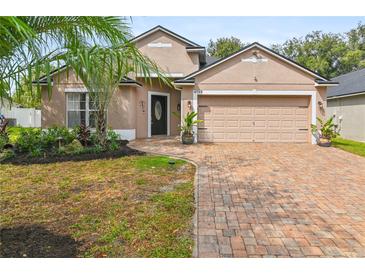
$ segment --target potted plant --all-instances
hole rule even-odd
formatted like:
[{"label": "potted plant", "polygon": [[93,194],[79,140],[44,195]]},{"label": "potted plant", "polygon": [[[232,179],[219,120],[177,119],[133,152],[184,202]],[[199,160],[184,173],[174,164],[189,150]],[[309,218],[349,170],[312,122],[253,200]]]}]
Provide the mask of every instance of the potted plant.
[{"label": "potted plant", "polygon": [[312,125],[312,132],[315,137],[316,135],[317,141],[319,146],[327,147],[331,146],[331,142],[332,138],[335,138],[338,134],[336,131],[336,126],[333,122],[333,117],[329,118],[328,120],[324,122],[321,118],[317,117],[317,120],[320,126],[319,129],[317,125]]},{"label": "potted plant", "polygon": [[196,112],[188,112],[184,118],[182,124],[180,128],[181,135],[181,139],[183,144],[193,144],[194,140],[194,137],[193,126],[198,124],[199,123],[204,122],[201,120],[196,120],[195,117],[199,114]]}]

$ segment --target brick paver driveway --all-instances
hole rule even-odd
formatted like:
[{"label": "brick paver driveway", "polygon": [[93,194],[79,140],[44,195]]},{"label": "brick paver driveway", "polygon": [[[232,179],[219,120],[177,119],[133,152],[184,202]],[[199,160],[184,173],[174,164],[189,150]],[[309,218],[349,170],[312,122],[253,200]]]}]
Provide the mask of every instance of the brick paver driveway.
[{"label": "brick paver driveway", "polygon": [[195,255],[199,257],[365,257],[365,158],[333,148],[323,148],[307,144],[200,144],[189,146],[183,146],[174,139],[135,140],[131,146],[145,151],[171,155],[190,159],[198,165],[197,196],[196,248]]}]

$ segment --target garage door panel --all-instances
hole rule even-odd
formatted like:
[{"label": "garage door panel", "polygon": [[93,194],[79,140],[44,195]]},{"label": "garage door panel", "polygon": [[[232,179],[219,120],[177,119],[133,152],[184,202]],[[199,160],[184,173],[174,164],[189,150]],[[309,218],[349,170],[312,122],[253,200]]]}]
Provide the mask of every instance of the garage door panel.
[{"label": "garage door panel", "polygon": [[281,112],[281,114],[286,116],[291,115],[289,116],[295,115],[295,109],[293,108],[283,108]]},{"label": "garage door panel", "polygon": [[213,140],[214,139],[221,140],[225,140],[225,132],[216,132],[212,133]]},{"label": "garage door panel", "polygon": [[199,104],[204,106],[199,108],[199,113],[198,118],[205,121],[198,126],[205,130],[199,130],[198,135],[199,141],[212,142],[307,142],[309,139],[309,116],[308,105],[309,101],[308,97],[250,96],[199,96]]},{"label": "garage door panel", "polygon": [[235,134],[239,133],[239,128],[237,127],[226,127],[225,130],[225,132],[231,133],[235,133]]},{"label": "garage door panel", "polygon": [[240,120],[240,128],[247,129],[253,128],[254,126],[254,124],[253,117],[247,117],[247,120]]},{"label": "garage door panel", "polygon": [[238,135],[240,140],[243,142],[252,142],[253,136],[253,132],[240,132]]},{"label": "garage door panel", "polygon": [[298,120],[294,122],[296,123],[295,124],[296,128],[306,128],[307,126],[307,120]]},{"label": "garage door panel", "polygon": [[281,121],[279,120],[268,120],[267,123],[267,127],[269,130],[276,129],[280,129],[281,125]]},{"label": "garage door panel", "polygon": [[293,142],[294,138],[294,133],[290,132],[285,132],[281,133],[281,141],[284,142]]},{"label": "garage door panel", "polygon": [[293,128],[294,126],[294,122],[296,121],[292,120],[287,120],[287,117],[286,119],[281,121],[281,127],[284,129]]},{"label": "garage door panel", "polygon": [[224,116],[219,116],[220,119],[222,119],[226,121],[237,121],[241,118],[240,117],[239,115],[230,115],[228,114]]},{"label": "garage door panel", "polygon": [[281,140],[280,135],[281,137],[281,133],[279,132],[268,132],[266,138],[267,136],[267,141],[270,142],[280,142]]},{"label": "garage door panel", "polygon": [[299,132],[295,134],[295,138],[294,139],[298,142],[306,142],[307,138],[307,134],[309,134],[305,131],[303,132]]},{"label": "garage door panel", "polygon": [[225,122],[222,118],[222,120],[215,120],[211,121],[214,123],[212,123],[214,128],[221,127],[225,127]]},{"label": "garage door panel", "polygon": [[307,108],[299,107],[300,108],[296,108],[295,111],[296,115],[307,115]]},{"label": "garage door panel", "polygon": [[251,115],[255,114],[253,112],[254,109],[251,107],[240,107],[239,110],[239,115]]},{"label": "garage door panel", "polygon": [[225,139],[228,140],[239,140],[239,135],[235,132],[227,132],[225,135]]},{"label": "garage door panel", "polygon": [[241,108],[232,106],[228,108],[227,109],[227,115],[239,115],[240,111],[240,109]]},{"label": "garage door panel", "polygon": [[211,140],[212,138],[211,133],[201,130],[199,130],[198,135],[198,139],[201,141],[213,141]]},{"label": "garage door panel", "polygon": [[227,127],[231,127],[238,128],[239,126],[239,121],[237,120],[226,120],[226,125]]},{"label": "garage door panel", "polygon": [[261,130],[259,129],[264,129],[266,128],[266,124],[267,122],[265,118],[265,120],[261,120],[261,118],[256,119],[256,116],[255,118],[254,125],[255,129]]},{"label": "garage door panel", "polygon": [[211,108],[211,111],[212,115],[225,115],[226,113],[227,108],[225,107],[219,107],[215,106]]},{"label": "garage door panel", "polygon": [[254,132],[253,137],[254,138],[254,142],[265,142],[266,138],[266,133],[264,132]]},{"label": "garage door panel", "polygon": [[268,108],[267,114],[271,116],[280,116],[281,114],[281,109],[279,108]]},{"label": "garage door panel", "polygon": [[255,108],[254,111],[255,116],[266,115],[266,108],[257,107],[259,108]]}]

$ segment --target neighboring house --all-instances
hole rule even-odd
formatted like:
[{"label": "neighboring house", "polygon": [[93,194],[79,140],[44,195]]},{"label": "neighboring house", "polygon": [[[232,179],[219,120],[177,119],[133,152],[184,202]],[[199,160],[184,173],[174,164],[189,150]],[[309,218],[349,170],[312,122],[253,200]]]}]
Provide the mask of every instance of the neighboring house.
[{"label": "neighboring house", "polygon": [[[136,79],[127,78],[122,81],[108,109],[108,125],[126,139],[147,138],[156,135],[178,135],[180,120],[172,112],[181,112],[182,118],[188,111],[197,111],[200,119],[204,120],[196,130],[198,141],[207,142],[314,142],[310,129],[311,123],[316,123],[316,116],[324,117],[326,108],[326,89],[335,83],[316,73],[257,43],[251,44],[229,56],[215,61],[207,56],[205,48],[161,26],[158,26],[132,39],[136,46],[141,52],[155,61],[174,81],[174,87],[163,86],[155,79],[150,83],[137,75]],[[43,86],[42,99],[42,127],[48,127],[55,124],[71,127],[82,122],[93,127],[94,121],[93,109],[89,109],[89,97],[83,85],[71,72],[68,78],[65,68],[52,73],[53,78],[58,74],[57,79],[53,79],[53,91],[51,100],[48,99],[47,88]],[[40,81],[46,85],[46,79],[41,77]]]},{"label": "neighboring house", "polygon": [[0,113],[3,114],[11,126],[34,127],[41,127],[41,110],[38,110],[34,108],[24,108],[19,105],[14,103],[10,104],[6,99],[2,99],[2,103],[0,99]]},{"label": "neighboring house", "polygon": [[360,141],[365,141],[365,69],[360,70],[342,75],[335,78],[332,80],[340,82],[338,86],[329,88],[327,99],[328,111],[327,113],[328,117],[334,116],[334,120],[340,131],[340,135],[345,138]]}]

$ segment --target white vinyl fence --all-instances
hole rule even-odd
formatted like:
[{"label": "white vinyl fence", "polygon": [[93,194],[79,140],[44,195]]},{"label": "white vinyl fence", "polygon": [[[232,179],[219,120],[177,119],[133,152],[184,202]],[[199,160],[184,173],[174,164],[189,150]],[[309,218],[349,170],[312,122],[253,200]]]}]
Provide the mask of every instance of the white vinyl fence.
[{"label": "white vinyl fence", "polygon": [[4,115],[6,119],[9,119],[10,124],[25,127],[41,127],[41,110],[39,110],[32,108],[21,108],[17,107],[7,108],[5,107],[1,108],[0,106],[0,112]]}]

